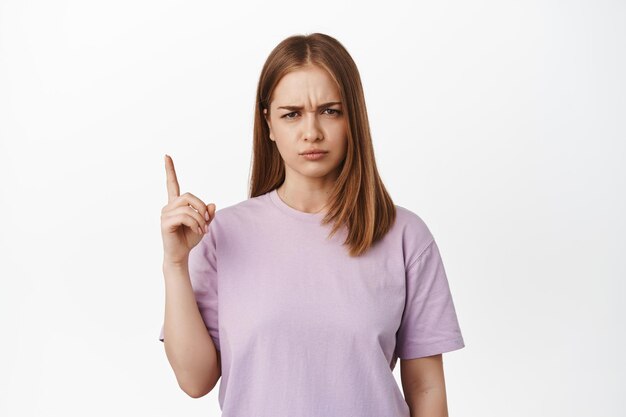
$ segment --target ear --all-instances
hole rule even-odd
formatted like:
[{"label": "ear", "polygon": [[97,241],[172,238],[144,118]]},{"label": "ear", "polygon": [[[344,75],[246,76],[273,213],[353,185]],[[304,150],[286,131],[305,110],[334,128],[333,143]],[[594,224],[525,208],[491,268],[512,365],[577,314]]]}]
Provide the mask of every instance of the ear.
[{"label": "ear", "polygon": [[270,140],[274,140],[272,137],[272,131],[271,124],[270,120],[267,115],[267,110],[265,107],[263,110],[264,117],[269,129],[269,134]]}]

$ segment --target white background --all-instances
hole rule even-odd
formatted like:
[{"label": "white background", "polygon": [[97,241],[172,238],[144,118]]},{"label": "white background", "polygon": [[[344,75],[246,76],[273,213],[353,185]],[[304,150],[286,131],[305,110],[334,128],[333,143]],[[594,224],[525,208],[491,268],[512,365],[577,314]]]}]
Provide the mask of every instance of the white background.
[{"label": "white background", "polygon": [[316,2],[50,1],[0,1],[0,327],[0,416],[219,415],[218,387],[202,399],[192,399],[179,389],[158,337],[164,313],[160,211],[167,201],[163,154],[173,156],[182,190],[223,208],[246,199],[251,158],[252,124],[256,84],[264,60],[278,42],[290,35],[323,32],[337,38],[353,56],[362,76],[379,170],[396,204],[412,209],[428,224],[440,247],[467,347],[444,355],[450,416],[619,416],[626,408],[625,314],[626,186],[626,3],[622,1],[474,1],[384,2],[383,6],[341,1]]}]

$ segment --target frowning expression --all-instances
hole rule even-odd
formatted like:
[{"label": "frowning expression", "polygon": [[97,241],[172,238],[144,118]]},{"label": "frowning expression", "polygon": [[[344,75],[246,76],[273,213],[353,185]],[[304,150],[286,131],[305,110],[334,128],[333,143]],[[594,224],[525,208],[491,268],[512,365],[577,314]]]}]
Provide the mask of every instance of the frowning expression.
[{"label": "frowning expression", "polygon": [[[270,132],[270,139],[274,141],[285,163],[286,169],[304,176],[317,178],[338,175],[338,169],[345,158],[347,146],[347,122],[340,96],[339,89],[327,71],[317,66],[307,66],[284,75],[275,88],[271,97],[269,117],[266,108],[264,111]],[[313,149],[325,151],[320,157],[306,157],[303,153]]]}]

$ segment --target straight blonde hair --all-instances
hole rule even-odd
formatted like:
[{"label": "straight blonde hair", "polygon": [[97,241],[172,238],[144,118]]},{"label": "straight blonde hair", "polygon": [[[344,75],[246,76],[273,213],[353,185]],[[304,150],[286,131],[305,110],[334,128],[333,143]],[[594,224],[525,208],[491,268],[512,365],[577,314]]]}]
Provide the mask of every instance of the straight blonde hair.
[{"label": "straight blonde hair", "polygon": [[348,246],[350,256],[359,256],[385,235],[394,223],[396,216],[396,208],[383,183],[377,170],[361,79],[355,63],[343,45],[333,37],[322,33],[313,33],[306,35],[294,35],[283,40],[271,51],[262,69],[257,87],[253,134],[253,154],[250,181],[249,197],[256,197],[278,188],[285,181],[285,166],[275,143],[269,139],[269,129],[263,114],[264,109],[270,112],[269,104],[274,90],[281,78],[288,73],[314,64],[327,71],[337,84],[348,123],[347,135],[348,139],[347,154],[340,167],[340,173],[329,197],[328,211],[321,223],[334,223],[329,236],[333,236],[344,224],[349,232],[343,244]]}]

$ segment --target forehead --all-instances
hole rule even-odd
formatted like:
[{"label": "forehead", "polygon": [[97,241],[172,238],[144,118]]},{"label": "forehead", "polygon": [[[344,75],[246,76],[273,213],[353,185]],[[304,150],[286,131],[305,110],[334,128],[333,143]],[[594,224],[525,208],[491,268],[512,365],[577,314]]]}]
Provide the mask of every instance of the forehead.
[{"label": "forehead", "polygon": [[307,66],[307,67],[295,70],[283,76],[275,88],[272,94],[273,98],[272,102],[277,106],[284,105],[305,105],[309,103],[321,102],[339,100],[339,89],[330,75],[326,70],[317,66]]}]

